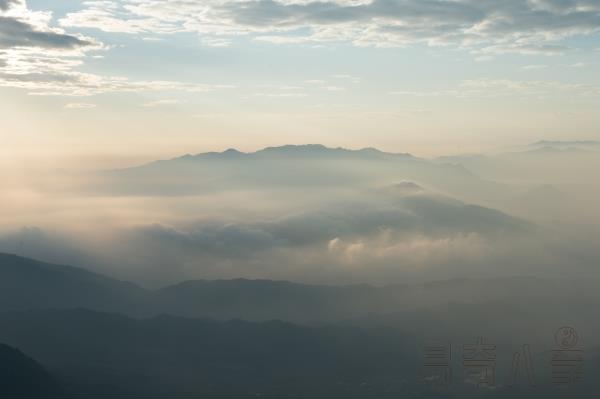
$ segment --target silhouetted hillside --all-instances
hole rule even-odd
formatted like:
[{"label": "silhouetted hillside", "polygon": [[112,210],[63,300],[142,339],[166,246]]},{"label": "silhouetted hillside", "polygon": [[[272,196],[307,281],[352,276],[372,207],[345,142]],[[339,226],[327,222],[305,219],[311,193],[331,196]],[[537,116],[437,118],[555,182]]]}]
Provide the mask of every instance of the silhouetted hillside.
[{"label": "silhouetted hillside", "polygon": [[64,389],[39,363],[23,354],[18,350],[0,343],[0,397],[8,399],[66,399],[72,397]]},{"label": "silhouetted hillside", "polygon": [[382,392],[386,386],[377,381],[391,381],[415,372],[417,360],[415,346],[410,339],[391,329],[365,329],[350,327],[334,327],[308,328],[277,321],[260,323],[238,321],[218,322],[162,316],[150,319],[138,320],[116,315],[80,310],[15,312],[0,314],[0,340],[19,346],[56,370],[82,397],[127,398],[135,397],[164,398],[205,397],[247,397],[258,396],[287,398],[310,397],[349,397],[364,384]]},{"label": "silhouetted hillside", "polygon": [[147,294],[145,290],[130,283],[122,282],[75,267],[51,264],[8,254],[0,254],[0,311],[13,310],[21,310],[41,308],[62,308],[83,307],[100,310],[113,311],[135,314],[142,308],[141,304]]},{"label": "silhouetted hillside", "polygon": [[[507,386],[512,352],[500,345],[498,349],[498,380],[496,389],[480,388],[464,382],[460,359],[460,344],[454,349],[459,358],[453,361],[455,377],[451,386],[443,388],[430,386],[422,377],[423,354],[420,339],[404,334],[396,328],[331,325],[317,328],[303,327],[278,321],[255,323],[240,321],[221,322],[180,318],[166,315],[148,319],[133,319],[118,315],[81,310],[13,312],[0,314],[0,340],[19,347],[33,355],[54,372],[81,399],[115,398],[178,399],[204,398],[209,399],[289,398],[318,399],[387,399],[408,397],[425,399],[444,398],[497,398],[540,399],[572,397],[576,398],[593,397],[598,390],[593,376],[600,370],[597,351],[586,351],[585,369],[586,377],[580,384],[561,390],[550,383],[549,351],[533,352],[538,386],[532,389],[521,382],[514,388]],[[27,373],[24,381],[33,384],[39,377],[44,384],[50,384],[43,374]]]}]

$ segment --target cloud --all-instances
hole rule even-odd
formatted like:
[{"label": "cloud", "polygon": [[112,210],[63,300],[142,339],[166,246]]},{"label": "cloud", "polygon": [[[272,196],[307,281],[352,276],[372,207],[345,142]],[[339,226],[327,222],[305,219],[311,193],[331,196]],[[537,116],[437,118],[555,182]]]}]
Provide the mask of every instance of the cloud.
[{"label": "cloud", "polygon": [[278,93],[261,92],[253,93],[252,96],[255,97],[276,98],[298,98],[307,97],[308,95],[309,94],[303,92],[299,92],[295,91],[297,92],[276,92]]},{"label": "cloud", "polygon": [[424,275],[431,273],[429,266],[465,262],[474,262],[492,255],[490,248],[502,246],[505,242],[529,237],[531,227],[528,223],[493,210],[469,205],[430,192],[409,182],[375,192],[375,197],[351,202],[339,200],[331,205],[318,204],[298,213],[291,213],[280,216],[269,214],[257,219],[253,217],[211,214],[211,219],[189,221],[184,224],[153,223],[130,226],[111,226],[107,232],[99,225],[91,232],[76,234],[30,229],[0,237],[0,250],[19,251],[27,255],[63,263],[75,263],[105,271],[112,264],[117,276],[152,284],[172,282],[188,278],[211,277],[265,277],[298,280],[331,281],[329,273],[340,273],[350,282],[353,278],[396,279],[418,265]]},{"label": "cloud", "polygon": [[144,107],[151,108],[159,107],[165,105],[173,105],[180,104],[182,100],[172,99],[165,99],[161,100],[158,100],[145,103],[140,106]]},{"label": "cloud", "polygon": [[19,88],[27,90],[33,95],[58,96],[71,96],[80,97],[112,92],[173,91],[180,91],[196,93],[209,92],[231,86],[186,83],[174,81],[135,81],[124,77],[112,76],[104,76],[67,70],[63,70],[43,65],[36,65],[31,72],[23,73],[0,72],[0,87],[8,87]]},{"label": "cloud", "polygon": [[93,45],[92,41],[79,37],[53,31],[40,31],[35,29],[35,27],[25,22],[20,21],[15,18],[0,16],[0,48],[23,47],[30,47],[60,49],[71,49]]},{"label": "cloud", "polygon": [[403,240],[395,239],[391,231],[385,230],[374,236],[366,239],[350,240],[336,238],[328,243],[328,251],[330,255],[352,265],[361,265],[375,261],[380,262],[391,263],[400,259],[410,259],[410,262],[421,266],[436,263],[468,261],[483,261],[489,252],[490,243],[477,234],[457,234],[439,238],[415,235]]},{"label": "cloud", "polygon": [[[504,44],[500,44],[490,45],[473,52],[477,54],[512,54],[510,53],[525,55],[538,55],[553,56],[562,54],[571,49],[569,47],[562,45],[542,44],[542,45],[535,43],[516,43]],[[545,39],[537,38],[533,40],[543,40]]]},{"label": "cloud", "polygon": [[326,91],[341,91],[345,90],[345,88],[337,86],[323,86],[320,88]]},{"label": "cloud", "polygon": [[531,227],[528,223],[490,209],[469,205],[404,185],[400,187],[380,192],[377,200],[364,202],[338,203],[330,207],[323,207],[301,213],[258,222],[223,220],[200,221],[183,228],[178,228],[157,224],[137,228],[131,233],[151,246],[163,247],[167,246],[172,249],[231,259],[254,257],[264,252],[282,249],[305,249],[330,247],[332,242],[366,242],[377,236],[378,241],[384,233],[388,242],[400,243],[413,240],[416,236],[421,240],[431,240],[441,242],[449,237],[462,236],[476,236],[481,240],[492,240],[505,234],[518,235],[529,231]]},{"label": "cloud", "polygon": [[192,115],[192,118],[199,119],[216,119],[225,118],[226,116],[226,114],[218,113],[206,113],[202,114],[196,114]]},{"label": "cloud", "polygon": [[1,11],[5,11],[7,10],[14,5],[17,5],[21,3],[21,1],[19,0],[0,0],[0,9]]},{"label": "cloud", "polygon": [[0,54],[0,87],[24,87],[44,91],[52,87],[61,87],[74,83],[79,77],[72,70],[81,65],[86,54],[91,51],[104,49],[102,43],[82,35],[67,34],[64,30],[50,26],[52,17],[51,13],[30,10],[24,1],[4,1],[0,6],[0,49],[4,49]]},{"label": "cloud", "polygon": [[33,11],[27,8],[25,1],[17,0],[2,0],[0,3],[0,49],[19,48],[27,48],[61,50],[71,50],[88,47],[97,47],[99,43],[90,38],[79,35],[68,34],[63,30],[49,25],[51,18],[51,13],[45,12]]},{"label": "cloud", "polygon": [[522,67],[522,69],[527,70],[539,70],[548,68],[548,65],[538,64],[533,64],[531,65],[527,65]]},{"label": "cloud", "polygon": [[[492,79],[482,78],[462,81],[457,87],[445,90],[423,91],[398,90],[389,92],[389,94],[394,95],[421,97],[443,97],[441,96],[464,98],[492,98],[514,96],[544,98],[564,94],[584,96],[596,96],[600,95],[600,86],[572,83],[567,83],[555,81],[534,81],[503,79]],[[525,70],[541,69],[546,66],[533,65],[524,67]]]},{"label": "cloud", "polygon": [[205,92],[233,87],[228,85],[211,85],[157,80],[139,81],[117,76],[106,76],[90,73],[78,72],[78,67],[82,66],[86,57],[94,56],[93,52],[107,50],[106,46],[92,38],[77,34],[68,34],[63,29],[51,26],[52,16],[50,12],[33,11],[28,8],[25,1],[5,0],[0,4],[0,87],[20,88],[34,95],[88,96],[110,92],[170,91]]},{"label": "cloud", "polygon": [[553,54],[565,51],[566,47],[560,43],[562,39],[579,35],[589,35],[600,31],[600,4],[591,0],[510,0],[501,2],[492,0],[374,0],[370,1],[332,0],[327,1],[293,0],[211,0],[200,2],[184,2],[173,0],[124,0],[120,1],[88,1],[85,9],[69,14],[60,21],[61,26],[95,28],[110,32],[170,34],[180,32],[196,32],[208,43],[215,39],[219,44],[240,35],[250,35],[257,39],[275,43],[344,42],[360,46],[390,47],[423,44],[431,46],[449,45],[491,53]]},{"label": "cloud", "polygon": [[63,107],[66,109],[87,109],[96,108],[96,104],[88,103],[68,103]]}]

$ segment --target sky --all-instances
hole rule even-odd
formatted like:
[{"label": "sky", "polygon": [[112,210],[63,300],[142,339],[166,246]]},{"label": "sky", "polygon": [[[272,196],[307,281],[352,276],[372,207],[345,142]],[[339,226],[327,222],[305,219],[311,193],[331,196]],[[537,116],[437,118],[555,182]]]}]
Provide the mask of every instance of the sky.
[{"label": "sky", "polygon": [[593,0],[425,0],[332,0],[320,2],[307,0],[209,0],[205,1],[161,0],[84,1],[0,0],[0,106],[2,111],[2,157],[23,164],[72,161],[83,167],[131,165],[140,161],[232,147],[249,151],[271,145],[313,143],[352,148],[375,147],[390,151],[411,152],[421,156],[475,152],[500,146],[522,144],[542,139],[599,139],[600,2]]}]

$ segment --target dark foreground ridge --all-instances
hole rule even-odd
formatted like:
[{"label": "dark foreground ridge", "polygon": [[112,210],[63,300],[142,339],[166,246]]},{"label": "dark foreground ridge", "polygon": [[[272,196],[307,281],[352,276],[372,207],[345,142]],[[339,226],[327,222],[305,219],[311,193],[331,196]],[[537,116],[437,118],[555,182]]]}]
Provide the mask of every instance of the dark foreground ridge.
[{"label": "dark foreground ridge", "polygon": [[31,399],[37,398],[52,399],[66,399],[71,397],[56,379],[49,374],[41,365],[18,350],[0,343],[0,397],[10,399]]},{"label": "dark foreground ridge", "polygon": [[[426,284],[379,287],[364,285],[336,287],[263,280],[190,281],[158,290],[149,290],[74,267],[55,265],[12,255],[0,255],[0,341],[36,359],[43,367],[13,349],[1,347],[0,366],[4,372],[5,389],[0,398],[20,399],[59,398],[96,399],[249,398],[381,399],[405,397],[424,398],[559,398],[543,379],[548,367],[546,340],[551,342],[555,330],[575,306],[597,307],[589,298],[579,303],[583,289],[536,278],[513,278],[482,280],[465,279]],[[531,342],[542,387],[534,392],[507,389],[503,379],[496,390],[481,390],[457,380],[457,385],[448,390],[430,389],[419,376],[424,342],[432,336],[453,342],[459,349],[461,343],[468,343],[478,336],[490,337],[502,350],[498,355],[499,368],[509,364],[514,346]],[[595,391],[593,374],[600,371],[600,358],[593,349],[594,337],[587,334],[586,379],[570,397]],[[593,317],[572,321],[583,332],[599,330]],[[44,386],[48,393],[42,396],[27,391],[20,396],[4,393]]]}]

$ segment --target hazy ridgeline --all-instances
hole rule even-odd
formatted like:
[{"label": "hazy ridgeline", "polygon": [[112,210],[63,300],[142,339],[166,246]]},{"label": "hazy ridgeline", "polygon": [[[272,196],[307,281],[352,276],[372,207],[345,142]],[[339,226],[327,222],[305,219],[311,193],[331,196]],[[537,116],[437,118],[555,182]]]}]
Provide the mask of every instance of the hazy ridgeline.
[{"label": "hazy ridgeline", "polygon": [[[271,148],[253,153],[230,151],[185,156],[126,169],[95,171],[39,171],[20,176],[6,170],[5,215],[0,251],[19,255],[0,255],[0,342],[13,346],[42,363],[46,371],[9,349],[0,349],[0,366],[22,360],[23,373],[73,397],[220,398],[268,398],[507,397],[561,397],[548,381],[548,355],[555,345],[554,332],[563,325],[576,327],[586,356],[586,378],[571,394],[578,395],[595,390],[593,373],[599,371],[600,324],[597,320],[600,219],[596,203],[599,193],[600,145],[594,142],[543,142],[487,155],[450,156],[432,160],[368,149],[353,151],[312,145]],[[498,388],[481,390],[463,382],[457,366],[456,386],[442,390],[429,388],[418,377],[424,344],[430,340],[451,341],[457,350],[481,336],[498,345]],[[513,354],[524,344],[531,345],[539,381],[536,391],[506,387]]]},{"label": "hazy ridgeline", "polygon": [[460,156],[428,160],[404,154],[390,154],[371,149],[353,151],[316,146],[287,146],[246,154],[233,150],[182,157],[131,168],[99,172],[78,171],[73,168],[13,176],[2,189],[5,200],[0,250],[64,264],[75,264],[116,277],[155,287],[195,278],[265,278],[329,284],[362,283],[386,284],[440,280],[457,277],[528,275],[596,276],[600,218],[596,202],[600,185],[595,175],[600,163],[597,143],[542,143],[496,154]]}]

